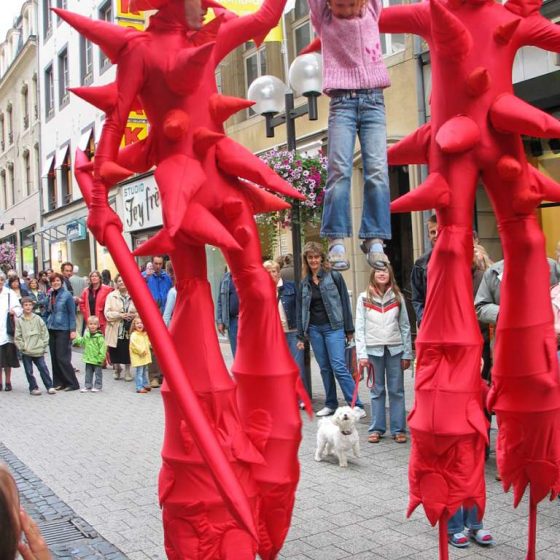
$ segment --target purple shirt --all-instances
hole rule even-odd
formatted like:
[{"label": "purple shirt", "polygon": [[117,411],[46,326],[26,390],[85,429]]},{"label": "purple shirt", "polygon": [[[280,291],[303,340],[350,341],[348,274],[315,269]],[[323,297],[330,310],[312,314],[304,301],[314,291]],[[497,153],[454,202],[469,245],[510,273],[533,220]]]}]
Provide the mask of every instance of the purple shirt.
[{"label": "purple shirt", "polygon": [[321,37],[323,64],[323,89],[325,94],[334,89],[352,90],[363,89],[384,88],[390,86],[390,80],[382,55],[379,34],[378,21],[381,9],[380,0],[369,0],[364,8],[363,16],[349,19],[336,18],[332,15],[326,4],[326,0],[308,0],[311,14],[311,21],[316,32]]}]

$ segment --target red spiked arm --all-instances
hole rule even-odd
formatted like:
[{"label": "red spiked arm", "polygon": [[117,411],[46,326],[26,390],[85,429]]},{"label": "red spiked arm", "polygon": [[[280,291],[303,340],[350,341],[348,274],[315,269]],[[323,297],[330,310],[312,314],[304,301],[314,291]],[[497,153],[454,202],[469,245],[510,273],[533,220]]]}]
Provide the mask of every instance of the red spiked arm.
[{"label": "red spiked arm", "polygon": [[429,17],[428,4],[413,4],[415,5],[397,6],[383,9],[379,22],[379,28],[381,33],[410,33],[419,35],[426,39],[430,36],[430,22]]},{"label": "red spiked arm", "polygon": [[553,52],[560,52],[560,27],[546,18],[540,15],[536,15],[524,19],[520,26],[521,46],[529,45],[538,47]]}]

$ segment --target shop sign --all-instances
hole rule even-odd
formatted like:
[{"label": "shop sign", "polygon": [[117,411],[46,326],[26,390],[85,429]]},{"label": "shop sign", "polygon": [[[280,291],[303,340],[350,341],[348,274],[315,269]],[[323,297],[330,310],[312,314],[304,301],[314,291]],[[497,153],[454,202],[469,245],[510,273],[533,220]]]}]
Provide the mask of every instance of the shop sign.
[{"label": "shop sign", "polygon": [[162,226],[162,218],[159,193],[153,174],[139,181],[124,185],[123,190],[124,216],[124,228],[126,232],[130,232],[150,228]]},{"label": "shop sign", "polygon": [[68,241],[72,241],[85,240],[87,233],[85,224],[83,219],[79,219],[71,222],[66,225],[66,236]]}]

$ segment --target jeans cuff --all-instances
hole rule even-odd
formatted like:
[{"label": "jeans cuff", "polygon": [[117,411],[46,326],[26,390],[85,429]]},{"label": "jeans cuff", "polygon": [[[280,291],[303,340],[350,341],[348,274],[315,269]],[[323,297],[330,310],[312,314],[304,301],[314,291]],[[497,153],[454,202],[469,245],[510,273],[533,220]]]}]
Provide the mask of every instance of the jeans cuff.
[{"label": "jeans cuff", "polygon": [[320,231],[320,236],[323,238],[348,238],[352,237],[352,233],[347,231],[348,232],[327,232],[323,230]]},{"label": "jeans cuff", "polygon": [[370,239],[378,238],[387,241],[391,240],[392,238],[391,234],[387,234],[382,232],[372,233],[366,233],[360,232],[359,235],[359,239],[363,240]]}]

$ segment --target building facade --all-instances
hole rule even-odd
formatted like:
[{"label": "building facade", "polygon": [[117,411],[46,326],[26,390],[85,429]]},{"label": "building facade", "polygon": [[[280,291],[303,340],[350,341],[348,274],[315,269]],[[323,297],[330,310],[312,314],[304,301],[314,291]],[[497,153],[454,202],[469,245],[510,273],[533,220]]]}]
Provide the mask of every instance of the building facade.
[{"label": "building facade", "polygon": [[10,242],[15,248],[16,268],[20,273],[24,270],[37,272],[43,257],[35,242],[35,235],[40,227],[41,212],[40,205],[40,121],[38,91],[37,58],[36,0],[29,0],[23,3],[20,13],[0,46],[0,243]]}]

